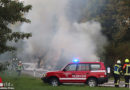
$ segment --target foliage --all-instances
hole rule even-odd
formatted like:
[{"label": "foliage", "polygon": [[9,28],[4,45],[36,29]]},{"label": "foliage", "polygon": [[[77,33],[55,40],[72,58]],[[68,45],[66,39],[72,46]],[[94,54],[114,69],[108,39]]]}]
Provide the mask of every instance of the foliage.
[{"label": "foliage", "polygon": [[4,71],[8,69],[9,63],[7,62],[3,62],[5,63],[0,63],[0,72]]},{"label": "foliage", "polygon": [[130,23],[130,0],[108,0],[106,4],[106,6],[103,11],[99,16],[98,16],[101,23],[103,27],[103,33],[107,36],[109,43],[109,44],[106,48],[106,55],[105,53],[106,58],[106,62],[110,64],[110,62],[116,62],[117,59],[121,59],[123,63],[125,58],[129,58],[130,59],[129,53],[130,53]]},{"label": "foliage", "polygon": [[[85,13],[86,13],[81,20],[83,22],[90,20],[95,20],[100,22],[102,26],[102,32],[107,38],[109,43],[105,48],[106,53],[105,53],[100,57],[102,58],[103,56],[104,61],[108,64],[112,64],[110,63],[112,62],[116,62],[117,59],[121,59],[123,63],[125,58],[129,58],[130,60],[130,54],[129,56],[130,50],[130,11],[130,0],[93,0],[93,5],[94,3],[95,7],[90,7],[91,11],[87,9]],[[105,59],[104,57],[105,54]],[[113,64],[115,63],[112,63]]]},{"label": "foliage", "polygon": [[11,46],[8,46],[7,43],[9,41],[13,41],[17,42],[20,39],[29,38],[31,35],[31,33],[25,33],[17,31],[18,32],[13,31],[9,26],[10,24],[14,24],[18,22],[22,23],[23,22],[29,23],[30,21],[30,20],[25,18],[24,15],[27,11],[28,13],[31,8],[31,5],[23,6],[25,5],[21,2],[19,2],[15,0],[0,0],[0,54],[5,52],[15,50],[15,48]]}]

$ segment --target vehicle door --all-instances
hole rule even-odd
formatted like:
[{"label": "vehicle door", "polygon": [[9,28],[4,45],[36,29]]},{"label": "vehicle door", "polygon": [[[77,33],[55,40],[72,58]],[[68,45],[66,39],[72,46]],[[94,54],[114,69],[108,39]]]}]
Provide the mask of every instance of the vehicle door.
[{"label": "vehicle door", "polygon": [[86,82],[87,76],[88,76],[90,72],[90,68],[89,64],[85,63],[79,63],[77,66],[77,70],[72,76],[72,78],[75,78],[75,82],[79,83],[83,83]]},{"label": "vehicle door", "polygon": [[77,66],[77,64],[68,64],[63,70],[61,75],[60,73],[60,76],[59,80],[63,83],[71,83],[75,81],[75,78],[71,76],[74,75],[75,75],[76,70]]}]

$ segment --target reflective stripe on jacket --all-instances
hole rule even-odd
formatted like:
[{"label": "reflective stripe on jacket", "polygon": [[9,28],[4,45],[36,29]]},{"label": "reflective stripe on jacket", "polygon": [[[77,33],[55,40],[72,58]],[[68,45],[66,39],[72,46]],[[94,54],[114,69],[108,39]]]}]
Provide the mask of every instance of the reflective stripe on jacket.
[{"label": "reflective stripe on jacket", "polygon": [[22,70],[23,69],[23,65],[22,64],[18,64],[17,66],[17,70]]},{"label": "reflective stripe on jacket", "polygon": [[125,71],[124,75],[130,75],[130,64],[126,64],[124,69]]},{"label": "reflective stripe on jacket", "polygon": [[118,76],[121,72],[121,65],[115,64],[114,69],[114,74],[118,74]]}]

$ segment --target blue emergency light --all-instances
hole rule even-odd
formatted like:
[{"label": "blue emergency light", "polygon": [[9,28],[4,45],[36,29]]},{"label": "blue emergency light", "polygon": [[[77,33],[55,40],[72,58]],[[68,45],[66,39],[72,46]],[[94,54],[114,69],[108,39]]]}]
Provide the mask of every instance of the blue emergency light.
[{"label": "blue emergency light", "polygon": [[79,59],[73,59],[74,64],[75,63],[78,63],[79,61]]}]

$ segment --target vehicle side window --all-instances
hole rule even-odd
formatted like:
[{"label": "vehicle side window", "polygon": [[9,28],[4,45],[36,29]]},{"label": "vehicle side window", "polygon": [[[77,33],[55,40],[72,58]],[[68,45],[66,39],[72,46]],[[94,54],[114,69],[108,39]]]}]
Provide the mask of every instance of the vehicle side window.
[{"label": "vehicle side window", "polygon": [[101,68],[100,64],[91,64],[90,66],[91,70],[100,70],[100,66]]},{"label": "vehicle side window", "polygon": [[77,64],[69,64],[65,69],[65,71],[76,71],[76,68]]},{"label": "vehicle side window", "polygon": [[89,69],[89,64],[78,64],[77,72],[78,71],[88,71]]}]

